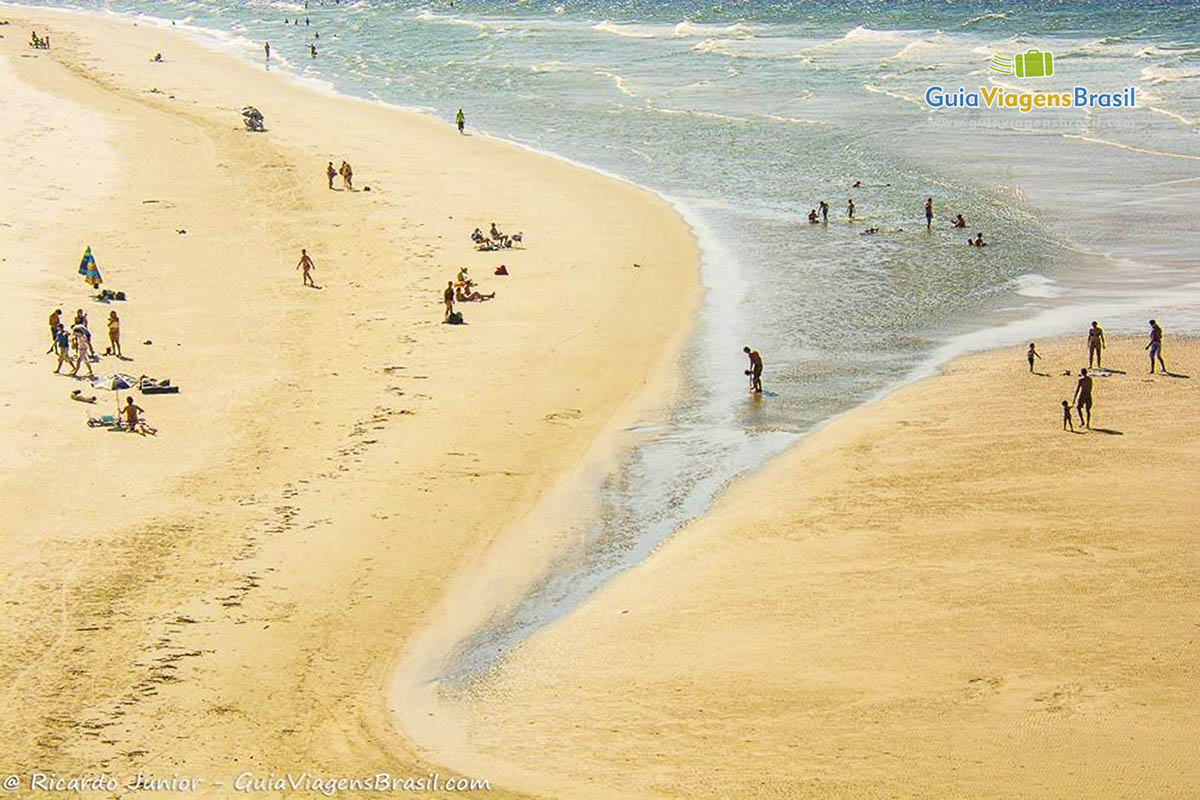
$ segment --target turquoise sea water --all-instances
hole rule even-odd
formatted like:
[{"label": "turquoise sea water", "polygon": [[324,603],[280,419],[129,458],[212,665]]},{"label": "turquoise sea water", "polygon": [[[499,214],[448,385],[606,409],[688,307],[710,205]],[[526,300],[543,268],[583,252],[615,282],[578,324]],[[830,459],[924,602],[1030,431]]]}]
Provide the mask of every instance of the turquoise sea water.
[{"label": "turquoise sea water", "polygon": [[[684,359],[685,382],[671,410],[629,434],[624,462],[599,486],[600,517],[521,604],[465,645],[462,669],[476,668],[579,601],[610,575],[638,561],[688,519],[701,514],[719,489],[817,425],[962,349],[1087,328],[1099,316],[1110,330],[1139,328],[1153,314],[1171,330],[1198,328],[1200,232],[1191,213],[1200,197],[1200,4],[1042,2],[736,2],[446,2],[210,0],[81,0],[72,7],[162,18],[258,61],[265,40],[288,70],[342,92],[423,110],[449,121],[459,105],[470,127],[620,175],[667,195],[692,223],[705,250],[706,301]],[[1078,84],[1106,92],[1135,86],[1138,108],[1038,112],[928,109],[923,96],[929,85],[1065,91]],[[989,71],[990,59],[1033,49],[1054,52],[1055,76],[1033,82]],[[757,403],[745,391],[741,345],[749,343],[765,354],[768,397]],[[823,199],[831,205],[829,225],[808,225],[803,217]],[[980,230],[992,245],[983,251],[965,246],[966,235]],[[935,228],[926,233],[921,204],[935,200]],[[948,216],[962,212],[970,230],[950,229]],[[857,206],[855,223],[845,218],[850,197]],[[319,58],[307,55],[316,31]],[[535,233],[536,219],[517,226]]]}]

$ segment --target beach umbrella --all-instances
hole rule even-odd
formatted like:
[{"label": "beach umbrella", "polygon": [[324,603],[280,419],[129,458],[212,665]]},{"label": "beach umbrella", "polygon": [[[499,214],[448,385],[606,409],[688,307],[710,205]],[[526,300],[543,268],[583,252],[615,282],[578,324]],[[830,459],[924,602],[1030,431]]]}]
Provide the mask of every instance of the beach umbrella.
[{"label": "beach umbrella", "polygon": [[102,282],[102,279],[89,244],[86,248],[78,270],[79,274],[84,276],[85,281],[97,289]]},{"label": "beach umbrella", "polygon": [[124,374],[116,373],[105,376],[93,378],[91,385],[96,389],[115,392],[117,411],[118,417],[121,413],[120,402],[120,390],[125,389],[131,390],[137,383],[137,379],[131,376]]}]

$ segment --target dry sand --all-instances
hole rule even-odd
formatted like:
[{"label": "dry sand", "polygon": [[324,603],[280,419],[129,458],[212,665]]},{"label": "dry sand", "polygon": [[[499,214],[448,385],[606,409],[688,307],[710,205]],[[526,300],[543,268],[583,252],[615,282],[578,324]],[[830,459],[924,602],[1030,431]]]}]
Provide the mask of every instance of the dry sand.
[{"label": "dry sand", "polygon": [[1038,375],[1028,375],[1023,349],[970,356],[951,363],[942,374],[898,390],[879,403],[843,416],[725,494],[712,514],[679,533],[644,564],[612,582],[569,617],[531,637],[478,691],[442,703],[457,725],[443,729],[443,762],[550,798],[946,797],[1200,797],[1196,734],[1200,726],[1200,603],[1196,476],[1200,474],[1200,344],[1172,338],[1168,329],[1166,363],[1185,377],[1148,376],[1142,338],[1110,340],[1106,363],[1127,372],[1096,378],[1094,429],[1086,434],[1062,431],[1058,403],[1071,395],[1084,340],[1044,345]]},{"label": "dry sand", "polygon": [[[211,785],[244,770],[342,775],[420,773],[434,765],[396,732],[388,681],[414,634],[433,623],[447,583],[492,542],[530,532],[515,525],[551,487],[562,487],[609,450],[609,435],[671,389],[672,359],[696,303],[697,251],[689,230],[665,202],[633,187],[481,136],[460,136],[445,122],[316,92],[170,31],[120,20],[5,7],[0,50],[0,159],[9,169],[0,224],[1,336],[6,345],[0,377],[3,621],[0,625],[0,760],[3,770],[199,776],[204,794],[227,795]],[[129,293],[119,311],[128,363],[107,358],[95,369],[169,377],[184,389],[180,395],[136,398],[160,432],[154,439],[87,428],[87,412],[110,411],[115,398],[103,392],[95,409],[67,399],[76,382],[53,374],[45,319],[54,307],[87,309],[98,341],[109,308],[92,300],[75,271],[85,245],[92,245],[107,287]],[[498,300],[465,306],[466,327],[442,326],[441,290],[463,264]],[[493,222],[525,233],[525,250],[476,253],[466,235]],[[359,193],[327,190],[325,164],[352,162]],[[302,246],[315,257],[320,291],[303,288],[295,266]],[[249,103],[266,113],[268,133],[246,134],[238,110]],[[512,577],[537,567],[539,544],[529,541]],[[29,29],[52,35],[53,51],[28,49]],[[491,277],[502,261],[512,276]]]}]

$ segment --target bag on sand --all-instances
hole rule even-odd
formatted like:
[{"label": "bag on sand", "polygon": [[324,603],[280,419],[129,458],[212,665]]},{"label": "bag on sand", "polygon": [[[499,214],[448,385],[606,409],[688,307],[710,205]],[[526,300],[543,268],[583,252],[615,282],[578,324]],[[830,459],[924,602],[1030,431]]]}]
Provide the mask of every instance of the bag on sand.
[{"label": "bag on sand", "polygon": [[447,323],[453,325],[459,325],[464,324],[464,320],[463,315],[459,312],[456,311],[451,313],[447,319]]}]

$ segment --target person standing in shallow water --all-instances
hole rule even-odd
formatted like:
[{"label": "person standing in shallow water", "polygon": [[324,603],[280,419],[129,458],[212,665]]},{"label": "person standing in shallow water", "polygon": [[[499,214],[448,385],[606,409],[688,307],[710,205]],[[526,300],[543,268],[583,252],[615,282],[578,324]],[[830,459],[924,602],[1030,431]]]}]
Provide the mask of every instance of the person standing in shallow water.
[{"label": "person standing in shallow water", "polygon": [[745,374],[751,377],[751,387],[755,393],[762,393],[761,375],[763,370],[763,363],[760,354],[748,346],[744,346],[743,351],[749,358],[750,368],[745,371]]},{"label": "person standing in shallow water", "polygon": [[270,60],[270,46],[269,42],[265,42],[264,47],[266,60]]},{"label": "person standing in shallow water", "polygon": [[1088,332],[1088,341],[1089,369],[1092,365],[1093,359],[1097,368],[1102,368],[1101,357],[1105,344],[1104,333],[1096,321],[1092,321],[1091,326]]},{"label": "person standing in shallow water", "polygon": [[932,198],[927,198],[924,205],[924,212],[927,223],[927,230],[931,229],[933,214]]},{"label": "person standing in shallow water", "polygon": [[1163,333],[1161,328],[1154,319],[1150,319],[1149,324],[1151,329],[1150,334],[1150,340],[1145,349],[1149,351],[1150,363],[1150,374],[1154,373],[1154,368],[1156,357],[1162,373],[1166,373],[1165,365],[1161,356],[1162,337]]},{"label": "person standing in shallow water", "polygon": [[465,122],[465,116],[461,107],[456,111],[455,120],[458,131],[460,134],[464,134]]},{"label": "person standing in shallow water", "polygon": [[847,213],[849,221],[853,221],[855,209],[855,206],[852,198],[849,198],[847,205]]},{"label": "person standing in shallow water", "polygon": [[829,208],[828,204],[823,200],[819,202],[819,211],[822,219],[822,223],[827,223]]}]

